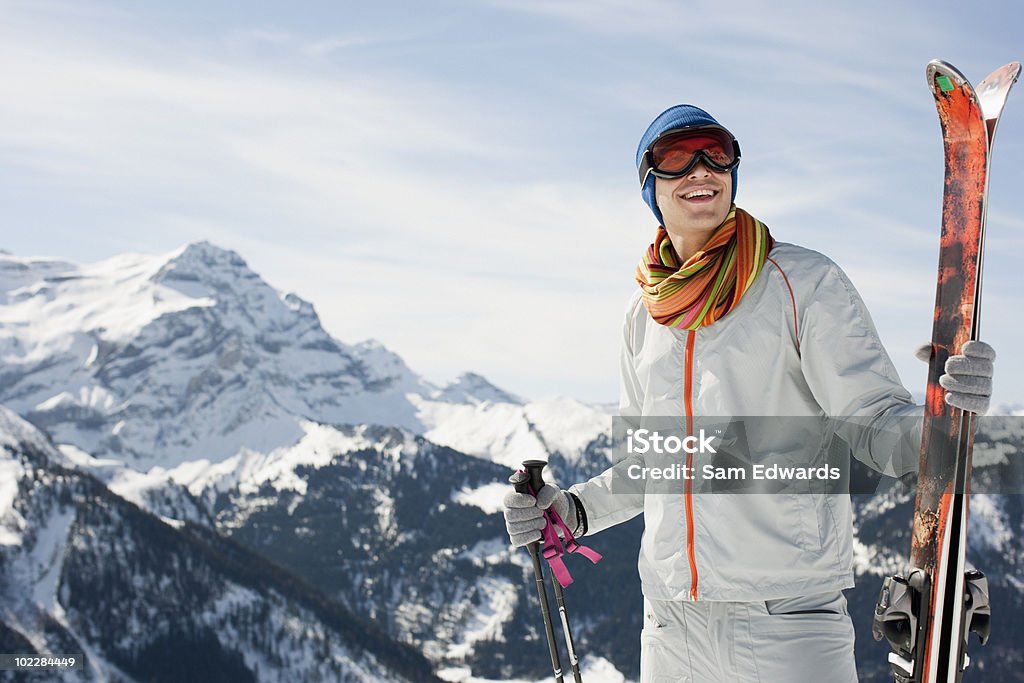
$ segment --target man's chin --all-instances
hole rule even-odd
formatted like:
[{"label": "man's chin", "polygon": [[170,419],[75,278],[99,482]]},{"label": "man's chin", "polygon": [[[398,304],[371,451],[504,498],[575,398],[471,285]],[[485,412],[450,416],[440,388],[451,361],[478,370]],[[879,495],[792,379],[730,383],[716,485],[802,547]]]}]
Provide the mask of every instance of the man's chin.
[{"label": "man's chin", "polygon": [[719,207],[709,207],[705,208],[701,207],[701,210],[688,210],[685,215],[678,216],[672,223],[682,230],[693,230],[704,231],[714,229],[720,226],[725,220],[728,215],[728,206],[724,211]]}]

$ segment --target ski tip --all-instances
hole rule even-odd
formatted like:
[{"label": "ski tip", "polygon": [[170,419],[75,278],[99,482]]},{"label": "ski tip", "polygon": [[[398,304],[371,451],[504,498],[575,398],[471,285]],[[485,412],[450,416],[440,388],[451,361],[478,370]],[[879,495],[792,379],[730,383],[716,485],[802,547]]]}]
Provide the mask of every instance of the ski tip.
[{"label": "ski tip", "polygon": [[927,81],[930,88],[944,93],[965,85],[970,85],[968,79],[957,69],[946,61],[935,59],[928,63],[926,70]]},{"label": "ski tip", "polygon": [[[1010,90],[1019,78],[1021,71],[1021,62],[1013,61],[997,69],[988,75],[977,87],[977,92],[980,99],[984,117],[990,122],[998,121]],[[990,123],[990,139],[995,134],[995,123]]]},{"label": "ski tip", "polygon": [[1018,61],[1013,61],[1002,66],[986,76],[978,88],[979,92],[988,89],[1008,88],[1019,79],[1021,71],[1021,63]]}]

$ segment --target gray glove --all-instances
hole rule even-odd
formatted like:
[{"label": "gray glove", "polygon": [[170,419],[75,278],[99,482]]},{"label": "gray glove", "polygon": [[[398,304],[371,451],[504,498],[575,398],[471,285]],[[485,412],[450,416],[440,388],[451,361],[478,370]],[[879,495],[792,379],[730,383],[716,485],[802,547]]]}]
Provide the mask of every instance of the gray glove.
[{"label": "gray glove", "polygon": [[[551,508],[558,513],[569,529],[575,532],[579,523],[574,502],[570,500],[568,493],[548,484],[541,488],[536,497],[529,494],[512,491],[504,497],[504,515],[511,542],[514,547],[520,547],[541,539],[541,531],[546,527],[546,521],[543,516],[543,511]],[[556,530],[561,531],[556,525]]]},{"label": "gray glove", "polygon": [[[940,376],[939,383],[946,391],[945,400],[948,405],[981,415],[985,414],[989,407],[992,394],[995,352],[993,348],[985,342],[973,340],[965,343],[961,350],[961,354],[950,356],[945,363],[944,374]],[[917,358],[926,362],[930,361],[931,343],[920,346],[914,354]]]}]

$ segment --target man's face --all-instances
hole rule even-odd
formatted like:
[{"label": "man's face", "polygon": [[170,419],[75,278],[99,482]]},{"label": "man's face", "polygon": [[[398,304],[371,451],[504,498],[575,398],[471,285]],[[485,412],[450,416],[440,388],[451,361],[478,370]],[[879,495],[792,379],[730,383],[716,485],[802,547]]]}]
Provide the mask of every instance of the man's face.
[{"label": "man's face", "polygon": [[718,227],[725,219],[732,204],[732,178],[730,172],[718,172],[707,168],[701,161],[686,176],[673,179],[655,178],[655,198],[663,217],[665,226],[669,233],[680,234],[695,230],[704,231]]}]

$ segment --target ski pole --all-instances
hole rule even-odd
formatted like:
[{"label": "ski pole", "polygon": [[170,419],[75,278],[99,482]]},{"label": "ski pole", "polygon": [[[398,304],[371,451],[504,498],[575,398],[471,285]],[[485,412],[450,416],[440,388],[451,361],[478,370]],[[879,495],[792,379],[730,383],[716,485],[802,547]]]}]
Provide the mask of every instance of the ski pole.
[{"label": "ski pole", "polygon": [[[563,587],[555,577],[552,582],[556,603],[563,628],[567,650],[575,683],[583,683],[579,667],[579,661],[576,653],[564,599]],[[534,496],[544,485],[542,474],[543,469],[546,465],[545,461],[530,460],[524,461],[523,466],[529,476],[528,483]]]},{"label": "ski pole", "polygon": [[[540,562],[539,547],[539,541],[534,541],[527,546],[532,561],[547,641],[549,648],[555,683],[564,683],[564,681],[547,598],[542,567]],[[513,473],[508,479],[518,493],[529,493],[530,475],[523,471]]]}]

